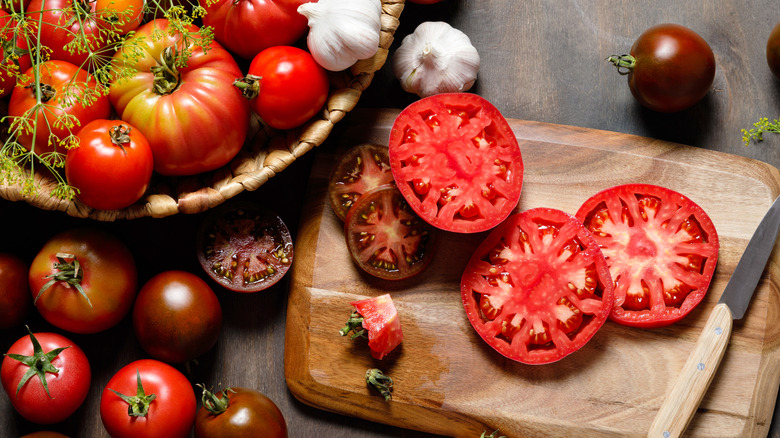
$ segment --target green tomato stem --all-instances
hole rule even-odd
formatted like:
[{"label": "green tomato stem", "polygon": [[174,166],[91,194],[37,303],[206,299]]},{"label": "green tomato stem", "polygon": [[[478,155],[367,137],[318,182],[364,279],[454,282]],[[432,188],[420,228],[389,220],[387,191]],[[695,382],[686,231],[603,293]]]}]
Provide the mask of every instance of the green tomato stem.
[{"label": "green tomato stem", "polygon": [[618,69],[619,74],[624,75],[630,74],[636,66],[636,58],[628,54],[621,55],[612,55],[606,59],[610,62]]},{"label": "green tomato stem", "polygon": [[385,401],[391,400],[393,388],[393,380],[378,369],[374,368],[366,371],[366,382],[369,386],[371,388],[379,392],[384,397]]},{"label": "green tomato stem", "polygon": [[128,403],[128,415],[132,417],[145,417],[148,413],[151,403],[155,400],[156,396],[155,394],[146,395],[142,383],[139,370],[137,370],[137,392],[135,396],[128,396],[120,393],[108,387],[109,390],[118,396],[124,401]]},{"label": "green tomato stem", "polygon": [[347,321],[345,326],[339,330],[340,336],[347,336],[351,332],[353,332],[352,339],[355,339],[359,337],[366,337],[366,331],[362,325],[364,319],[357,311],[353,311],[350,317]]},{"label": "green tomato stem", "polygon": [[71,346],[57,348],[48,352],[43,352],[42,347],[31,331],[28,326],[25,326],[29,334],[34,350],[32,356],[25,356],[17,354],[7,354],[8,357],[18,361],[29,367],[21,379],[17,387],[16,392],[17,398],[19,392],[26,382],[30,380],[36,374],[50,399],[53,399],[49,391],[47,383],[46,374],[48,372],[56,374],[60,371],[51,363],[62,351]]},{"label": "green tomato stem", "polygon": [[242,96],[250,100],[256,98],[259,94],[261,87],[261,81],[262,77],[257,76],[249,74],[243,78],[236,79],[232,84],[237,87],[242,92]]},{"label": "green tomato stem", "polygon": [[58,261],[53,266],[55,272],[47,276],[50,280],[43,286],[34,299],[34,305],[38,300],[42,294],[57,282],[63,282],[75,288],[86,301],[91,308],[93,307],[89,298],[83,288],[81,284],[83,280],[83,270],[77,257],[73,254],[57,253],[56,257]]},{"label": "green tomato stem", "polygon": [[220,398],[205,388],[205,386],[201,384],[195,385],[199,387],[203,390],[201,399],[204,409],[212,415],[219,415],[225,412],[229,406],[229,399],[228,392],[237,393],[229,387],[221,390],[222,398]]}]

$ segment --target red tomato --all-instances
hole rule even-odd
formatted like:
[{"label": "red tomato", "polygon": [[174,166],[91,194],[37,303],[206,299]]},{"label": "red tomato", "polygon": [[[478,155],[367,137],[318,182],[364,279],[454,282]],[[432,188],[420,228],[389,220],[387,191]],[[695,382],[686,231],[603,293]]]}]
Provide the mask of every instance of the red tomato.
[{"label": "red tomato", "polygon": [[211,278],[221,286],[236,292],[255,292],[267,289],[282,279],[291,266],[294,254],[293,241],[287,226],[277,214],[254,203],[242,202],[229,202],[212,211],[203,221],[198,231],[196,243],[198,259],[202,267]]},{"label": "red tomato", "polygon": [[275,438],[287,438],[288,434],[286,422],[280,410],[272,400],[263,394],[255,390],[246,388],[234,387],[227,388],[217,395],[203,389],[202,405],[196,416],[194,434],[195,438],[237,438],[252,437]]},{"label": "red tomato", "polygon": [[0,253],[0,329],[8,329],[22,324],[31,311],[32,305],[32,301],[29,290],[28,281],[29,264],[17,256],[9,253]]},{"label": "red tomato", "polygon": [[156,275],[146,282],[137,296],[132,315],[134,332],[142,348],[153,357],[166,362],[180,363],[197,358],[212,348],[218,340],[222,322],[222,310],[217,297],[205,281],[193,274],[183,271],[166,271]]},{"label": "red tomato", "polygon": [[[236,155],[243,145],[249,125],[250,110],[247,102],[232,84],[235,79],[244,76],[232,56],[217,43],[213,41],[205,52],[200,46],[191,45],[186,67],[174,66],[175,54],[183,49],[179,34],[170,35],[169,20],[159,19],[140,26],[131,39],[138,43],[142,56],[133,66],[138,70],[134,76],[112,82],[109,96],[121,119],[142,131],[149,142],[154,155],[154,169],[162,175],[192,175],[216,169],[226,164]],[[114,57],[114,63],[122,63],[134,48],[132,42],[119,50]],[[197,27],[191,26],[191,32],[198,31]]]},{"label": "red tomato", "polygon": [[421,219],[413,212],[396,187],[392,185],[384,185],[368,191],[357,200],[347,215],[345,222],[345,232],[346,242],[355,263],[364,271],[376,277],[387,280],[399,280],[409,278],[423,271],[432,262],[436,241],[436,229]]},{"label": "red tomato", "polygon": [[100,19],[99,24],[103,27],[107,28],[121,35],[124,35],[139,27],[143,19],[143,14],[144,0],[95,0],[95,11]]},{"label": "red tomato", "polygon": [[[402,342],[403,334],[399,317],[395,306],[389,293],[378,296],[349,303],[355,307],[357,315],[353,314],[348,323],[341,333],[345,335],[351,330],[357,329],[358,324],[368,331],[368,344],[373,358],[380,360],[386,356]],[[358,336],[365,334],[360,330],[356,330]]]},{"label": "red tomato", "polygon": [[70,438],[65,435],[58,432],[52,431],[38,431],[25,435],[20,438]]},{"label": "red tomato", "polygon": [[[0,370],[0,378],[11,403],[19,414],[29,421],[40,424],[52,424],[60,422],[72,415],[83,403],[89,391],[91,379],[91,370],[87,357],[79,347],[67,338],[55,333],[31,333],[28,328],[29,335],[21,338],[10,347],[3,360]],[[35,372],[26,377],[31,370]]]},{"label": "red tomato", "polygon": [[68,184],[78,189],[78,199],[88,206],[100,210],[117,210],[128,206],[140,199],[148,187],[153,170],[153,155],[145,136],[137,129],[122,121],[99,119],[89,123],[78,131],[79,147],[68,150],[65,166],[65,171]]},{"label": "red tomato", "polygon": [[133,256],[124,243],[112,235],[95,228],[76,228],[64,231],[49,239],[33,260],[29,274],[30,291],[36,299],[35,304],[44,319],[55,326],[73,333],[98,333],[118,324],[130,310],[137,292],[137,270]]},{"label": "red tomato", "polygon": [[[85,2],[80,0],[31,0],[27,9],[29,20],[36,23],[42,20],[40,28],[35,34],[39,39],[40,45],[50,48],[50,59],[65,61],[89,71],[112,55],[107,48],[109,40],[100,34],[101,29],[95,12],[96,1]],[[90,51],[94,52],[99,57],[90,59]],[[85,38],[88,49],[81,38]],[[68,48],[74,49],[72,54]],[[74,40],[81,41],[78,45]]]},{"label": "red tomato", "polygon": [[27,8],[31,0],[5,0],[0,3],[0,9],[4,11],[9,13],[16,12],[21,12],[23,7],[26,12]]},{"label": "red tomato", "polygon": [[469,320],[482,339],[498,352],[511,359],[528,364],[543,364],[557,361],[582,348],[604,324],[608,317],[614,298],[613,286],[605,260],[594,238],[576,218],[557,209],[536,208],[512,216],[491,232],[471,257],[461,279],[462,300]]},{"label": "red tomato", "polygon": [[317,2],[310,0],[217,0],[210,4],[202,3],[208,13],[203,18],[203,26],[211,26],[214,30],[214,38],[232,52],[245,59],[249,60],[265,49],[273,46],[286,45],[291,45],[305,35],[308,30],[307,18],[297,12],[297,7],[304,3]]},{"label": "red tomato", "polygon": [[[21,33],[15,29],[21,24],[21,21],[12,19],[11,15],[4,10],[0,10],[0,41],[2,44],[3,53],[0,62],[0,97],[4,97],[10,95],[16,84],[18,75],[28,70],[31,66],[31,62],[29,54],[27,54],[27,43],[25,38],[17,36]],[[5,8],[6,2],[0,2]]]},{"label": "red tomato", "polygon": [[[71,134],[75,135],[80,127],[96,119],[104,119],[109,117],[111,108],[108,98],[102,94],[90,92],[96,100],[85,107],[78,99],[83,99],[88,90],[94,90],[98,86],[94,78],[89,77],[87,72],[68,62],[62,61],[49,61],[25,71],[26,81],[21,81],[11,94],[8,111],[10,117],[25,117],[31,120],[36,127],[35,131],[20,132],[17,137],[18,142],[27,149],[34,147],[35,152],[40,155],[55,150],[54,144],[58,145],[55,149],[61,153],[66,153],[61,144]],[[40,68],[39,86],[41,91],[40,96],[43,106],[38,107],[38,93],[33,81],[35,68]],[[55,122],[59,119],[64,119],[65,115],[76,117],[72,129]],[[67,88],[68,95],[64,94]]]},{"label": "red tomato", "polygon": [[374,188],[387,184],[395,184],[390,169],[387,147],[375,144],[364,143],[353,147],[342,155],[331,173],[329,184],[329,197],[331,206],[336,214],[342,221],[346,219],[347,213],[361,195]]},{"label": "red tomato", "polygon": [[182,373],[166,363],[150,359],[143,359],[131,363],[123,367],[110,379],[102,393],[100,403],[100,412],[102,423],[112,438],[183,438],[189,436],[195,420],[197,403],[192,385]]},{"label": "red tomato", "polygon": [[606,258],[615,286],[615,301],[610,318],[618,323],[630,326],[650,328],[668,325],[680,320],[702,301],[709,287],[718,259],[719,240],[715,227],[706,213],[694,202],[680,193],[658,186],[642,184],[631,184],[611,188],[598,193],[584,202],[576,215],[594,235]]},{"label": "red tomato", "polygon": [[306,122],[321,110],[327,99],[329,88],[329,83],[326,71],[314,60],[310,53],[298,48],[289,46],[276,46],[264,50],[254,57],[249,67],[249,75],[245,78],[237,81],[233,84],[243,91],[244,96],[249,99],[252,110],[270,127],[282,130],[295,128]]},{"label": "red tomato", "polygon": [[662,24],[648,29],[640,35],[631,48],[630,55],[614,56],[609,58],[628,78],[629,87],[633,95],[640,104],[652,110],[660,112],[677,112],[688,108],[698,102],[709,92],[714,80],[716,68],[714,55],[710,47],[702,37],[690,29],[676,24]]},{"label": "red tomato", "polygon": [[767,61],[770,69],[776,78],[780,81],[780,22],[778,22],[771,32],[767,41],[766,53]]},{"label": "red tomato", "polygon": [[438,228],[459,233],[475,233],[493,228],[506,218],[517,205],[520,195],[524,170],[519,144],[507,121],[491,103],[478,95],[466,93],[451,93],[431,96],[414,102],[400,113],[393,124],[389,140],[389,157],[393,175],[399,189],[411,207],[420,217]]}]

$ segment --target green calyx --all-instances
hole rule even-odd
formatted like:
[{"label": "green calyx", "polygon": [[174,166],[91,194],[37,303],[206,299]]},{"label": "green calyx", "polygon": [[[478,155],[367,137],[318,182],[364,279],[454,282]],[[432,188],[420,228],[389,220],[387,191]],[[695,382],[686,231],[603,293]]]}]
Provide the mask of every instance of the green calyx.
[{"label": "green calyx", "polygon": [[112,144],[118,147],[127,155],[127,152],[124,146],[125,144],[129,144],[131,141],[130,135],[131,129],[129,126],[120,124],[113,126],[109,129],[109,134]]},{"label": "green calyx", "polygon": [[73,287],[84,297],[91,308],[93,307],[81,284],[83,277],[83,270],[77,257],[74,254],[56,253],[57,262],[53,266],[55,272],[47,277],[49,280],[41,289],[36,296],[34,303],[36,303],[43,293],[56,283],[60,282],[64,282]]},{"label": "green calyx", "polygon": [[607,61],[611,62],[617,69],[619,74],[623,75],[627,75],[632,72],[636,65],[636,58],[628,54],[624,54],[622,55],[613,55],[607,58]]},{"label": "green calyx", "polygon": [[110,390],[128,404],[128,415],[132,417],[144,417],[148,414],[151,403],[155,400],[156,396],[155,394],[146,395],[142,383],[140,375],[140,371],[137,370],[137,393],[133,396],[124,395],[114,390],[109,388]]},{"label": "green calyx", "polygon": [[366,331],[362,325],[364,319],[357,311],[353,311],[345,326],[339,330],[340,336],[347,336],[351,332],[354,334],[350,337],[353,339],[360,337],[366,337]]},{"label": "green calyx", "polygon": [[208,412],[213,415],[219,415],[225,412],[229,406],[229,399],[228,392],[236,393],[237,392],[228,387],[221,391],[222,397],[219,397],[205,388],[205,385],[197,384],[196,386],[200,387],[203,391],[201,400],[204,408]]},{"label": "green calyx", "polygon": [[380,369],[373,368],[366,371],[366,375],[365,376],[367,385],[381,394],[384,398],[387,401],[391,400],[393,388],[393,379],[384,374]]},{"label": "green calyx", "polygon": [[233,83],[241,92],[243,97],[250,100],[256,98],[259,94],[261,86],[261,81],[262,77],[257,76],[250,74],[242,78],[236,79]]},{"label": "green calyx", "polygon": [[48,352],[43,352],[42,347],[29,328],[26,326],[28,332],[33,346],[33,356],[25,356],[17,354],[6,354],[10,358],[16,360],[29,367],[21,379],[17,387],[16,392],[17,398],[19,392],[26,382],[30,380],[36,374],[49,397],[53,399],[48,388],[46,377],[47,372],[56,374],[60,371],[51,363],[61,352],[70,346],[57,348]]},{"label": "green calyx", "polygon": [[485,434],[488,432],[484,431],[481,435],[480,438],[506,438],[506,436],[498,436],[498,430],[495,430],[492,434],[488,435]]},{"label": "green calyx", "polygon": [[176,63],[179,57],[179,52],[174,46],[170,46],[164,49],[163,53],[158,65],[151,68],[151,71],[154,75],[154,79],[153,86],[156,93],[160,95],[165,95],[173,93],[179,87],[181,76],[177,67]]}]

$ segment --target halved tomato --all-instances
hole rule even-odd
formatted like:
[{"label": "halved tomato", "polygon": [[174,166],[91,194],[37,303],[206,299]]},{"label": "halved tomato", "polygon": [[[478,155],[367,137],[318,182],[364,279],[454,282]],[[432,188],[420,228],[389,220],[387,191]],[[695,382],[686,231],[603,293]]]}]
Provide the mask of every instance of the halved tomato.
[{"label": "halved tomato", "polygon": [[396,308],[389,293],[379,296],[357,301],[351,302],[359,316],[363,328],[368,331],[368,344],[373,358],[381,360],[401,343],[403,339],[401,324]]},{"label": "halved tomato", "polygon": [[508,122],[492,104],[478,95],[467,93],[444,93],[421,99],[408,106],[396,118],[389,137],[389,155],[393,176],[401,192],[414,211],[422,218],[438,228],[459,233],[474,233],[491,229],[508,217],[517,205],[520,195],[524,170],[519,144]]},{"label": "halved tomato", "polygon": [[343,221],[346,217],[348,211],[354,204],[358,197],[371,189],[386,184],[395,184],[390,168],[387,147],[369,143],[363,143],[353,147],[341,155],[337,164],[332,171],[329,183],[329,194],[331,206],[338,217]]},{"label": "halved tomato", "polygon": [[598,193],[585,201],[576,215],[594,235],[607,261],[615,287],[615,301],[610,318],[618,323],[630,326],[650,328],[668,325],[680,320],[702,301],[709,287],[718,259],[719,240],[715,227],[703,209],[684,195],[663,187],[644,184],[630,184],[610,188]]},{"label": "halved tomato", "polygon": [[348,213],[345,222],[345,232],[347,245],[355,262],[362,270],[376,277],[388,280],[400,280],[416,275],[427,267],[433,257],[435,242],[435,229],[416,215],[395,186],[385,185],[371,190],[360,196]]},{"label": "halved tomato", "polygon": [[257,204],[249,202],[228,202],[214,210],[205,218],[199,230],[196,241],[199,262],[208,275],[221,286],[236,292],[255,292],[266,289],[277,283],[290,268],[293,257],[293,244],[291,235],[286,225],[277,214]]},{"label": "halved tomato", "polygon": [[482,339],[498,352],[511,359],[528,364],[544,364],[559,360],[583,347],[603,325],[608,318],[613,301],[613,286],[605,260],[594,238],[576,218],[560,210],[544,208],[536,208],[510,217],[490,233],[486,240],[475,251],[464,271],[461,281],[462,300],[469,320]]}]

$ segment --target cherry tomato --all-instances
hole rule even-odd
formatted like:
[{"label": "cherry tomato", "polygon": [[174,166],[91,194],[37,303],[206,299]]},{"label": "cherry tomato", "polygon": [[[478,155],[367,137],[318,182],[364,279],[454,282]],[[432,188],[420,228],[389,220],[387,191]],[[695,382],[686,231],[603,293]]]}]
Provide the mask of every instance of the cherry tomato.
[{"label": "cherry tomato", "polygon": [[0,253],[0,329],[8,329],[22,324],[32,309],[32,301],[29,290],[28,281],[29,264],[16,255],[8,253]]},{"label": "cherry tomato", "polygon": [[153,171],[153,155],[145,136],[138,130],[125,122],[112,120],[98,119],[89,123],[78,131],[79,146],[68,150],[65,165],[65,171],[68,184],[78,189],[78,199],[88,206],[100,210],[115,210],[127,207],[141,198],[148,187]]},{"label": "cherry tomato", "polygon": [[[10,95],[16,85],[18,75],[28,70],[31,66],[30,56],[27,52],[27,41],[17,29],[22,24],[20,20],[13,19],[11,15],[4,10],[0,10],[0,41],[2,44],[2,60],[0,60],[0,97],[4,97]],[[0,2],[5,7],[7,2]]]},{"label": "cherry tomato", "polygon": [[365,336],[367,330],[368,344],[373,358],[381,360],[401,343],[403,339],[401,324],[396,308],[389,293],[379,296],[356,301],[349,303],[356,308],[346,325],[340,332],[343,337],[353,331],[353,338]]},{"label": "cherry tomato", "polygon": [[122,368],[110,379],[102,393],[100,403],[100,414],[103,425],[112,438],[183,438],[189,436],[195,420],[197,404],[192,385],[181,372],[166,363],[151,359],[143,359],[130,363]]},{"label": "cherry tomato", "polygon": [[627,74],[629,87],[633,95],[640,104],[652,110],[660,112],[677,112],[688,108],[701,100],[709,91],[714,81],[716,66],[714,55],[708,43],[699,35],[690,29],[676,24],[662,24],[648,29],[641,34],[631,48],[630,55],[614,56],[609,58],[623,74]]},{"label": "cherry tomato", "polygon": [[389,140],[389,155],[392,172],[398,188],[411,207],[422,219],[439,228],[457,233],[474,233],[491,229],[509,216],[519,201],[523,177],[523,163],[518,142],[508,122],[492,104],[478,95],[467,93],[445,93],[421,99],[411,104],[400,113],[393,124]]},{"label": "cherry tomato", "polygon": [[84,402],[89,391],[91,379],[91,369],[87,358],[83,351],[69,339],[55,333],[31,333],[28,328],[29,335],[21,338],[11,346],[3,359],[0,369],[0,377],[3,386],[13,406],[20,415],[29,421],[40,424],[52,424],[60,422],[72,415]]},{"label": "cherry tomato", "polygon": [[202,405],[196,416],[194,432],[195,438],[242,438],[247,437],[284,438],[288,437],[287,425],[282,413],[274,402],[265,395],[253,389],[237,387],[229,387],[216,395],[203,388]]},{"label": "cherry tomato", "polygon": [[131,309],[138,288],[137,269],[133,256],[125,244],[114,236],[96,228],[74,228],[62,232],[49,239],[35,257],[30,267],[29,278],[30,291],[35,300],[35,304],[43,318],[56,327],[75,333],[96,333],[112,327],[119,323]]},{"label": "cherry tomato", "polygon": [[252,110],[270,127],[281,130],[295,128],[306,122],[321,110],[326,102],[329,90],[329,80],[326,72],[314,59],[310,53],[296,47],[286,46],[275,46],[264,50],[254,57],[249,67],[249,74],[244,78],[234,83],[249,101]]},{"label": "cherry tomato", "polygon": [[256,204],[247,202],[229,202],[212,211],[204,220],[199,229],[196,240],[198,260],[207,274],[221,286],[236,292],[255,292],[267,289],[282,279],[291,266],[294,254],[292,237],[286,225],[277,214]]},{"label": "cherry tomato", "polygon": [[[105,59],[110,58],[111,54],[107,49],[108,39],[100,34],[101,30],[98,17],[95,11],[97,2],[93,1],[69,0],[31,0],[26,12],[30,21],[42,24],[36,34],[40,44],[50,49],[50,59],[65,61],[85,70],[91,70]],[[84,37],[89,50],[84,46],[84,42],[76,44],[73,40],[80,40]],[[97,58],[90,58],[90,51],[99,54]],[[74,49],[72,53],[68,48]]]},{"label": "cherry tomato", "polygon": [[372,189],[387,184],[394,184],[392,173],[390,169],[387,147],[375,144],[365,143],[353,147],[342,155],[339,159],[331,174],[328,188],[331,207],[336,214],[342,221],[346,219],[347,213],[359,196]]},{"label": "cherry tomato", "polygon": [[[28,80],[21,81],[11,94],[8,112],[9,116],[17,118],[22,117],[28,118],[38,129],[34,130],[18,132],[17,141],[28,150],[34,146],[36,154],[41,155],[56,150],[62,154],[66,152],[61,143],[66,142],[69,135],[75,135],[80,127],[96,119],[106,119],[110,116],[111,106],[107,96],[94,92],[97,86],[96,81],[87,72],[68,62],[52,60],[27,70],[24,74]],[[75,117],[73,128],[69,128],[60,123],[56,123],[59,118],[63,122],[65,115]],[[84,106],[81,101],[89,90],[95,101]],[[34,68],[40,68],[39,87],[34,84]],[[38,106],[38,88],[40,88],[40,99],[44,105]]]},{"label": "cherry tomato", "polygon": [[217,297],[207,283],[197,276],[186,271],[166,271],[156,275],[146,282],[137,296],[132,315],[133,327],[137,338],[143,349],[153,357],[166,362],[179,363],[197,358],[212,348],[218,340],[222,322],[222,310]]},{"label": "cherry tomato", "polygon": [[780,22],[778,22],[770,33],[767,43],[766,54],[768,64],[770,69],[776,78],[780,81]]},{"label": "cherry tomato", "polygon": [[121,35],[124,35],[138,28],[142,22],[143,18],[143,14],[144,0],[95,0],[95,10],[100,20],[98,22],[102,27],[107,28]]},{"label": "cherry tomato", "polygon": [[214,38],[232,52],[245,59],[249,60],[266,48],[283,45],[291,45],[301,38],[308,30],[307,19],[296,11],[299,5],[313,0],[218,0],[211,3],[202,3],[207,13],[203,17],[204,25],[213,27]]},{"label": "cherry tomato", "polygon": [[582,348],[603,325],[609,316],[614,298],[614,288],[605,259],[594,238],[576,218],[560,210],[544,208],[536,208],[512,216],[492,231],[472,256],[465,269],[461,281],[462,301],[469,320],[476,331],[489,346],[510,359],[529,364],[544,364],[557,361]]},{"label": "cherry tomato", "polygon": [[615,300],[610,319],[623,325],[650,328],[668,325],[678,321],[688,314],[701,302],[708,290],[718,259],[719,240],[715,227],[704,210],[684,195],[663,187],[643,184],[631,184],[609,188],[594,195],[583,203],[576,215],[594,235],[607,261],[615,287]]}]

